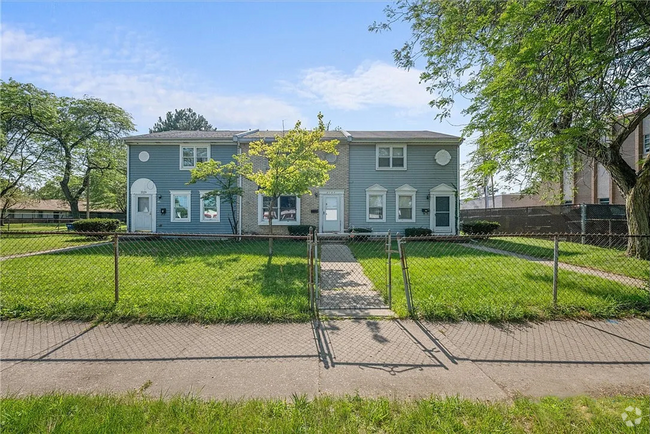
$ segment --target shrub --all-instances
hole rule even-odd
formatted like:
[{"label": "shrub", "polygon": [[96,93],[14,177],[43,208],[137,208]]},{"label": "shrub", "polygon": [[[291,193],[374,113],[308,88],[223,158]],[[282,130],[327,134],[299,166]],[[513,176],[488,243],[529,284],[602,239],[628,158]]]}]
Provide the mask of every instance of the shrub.
[{"label": "shrub", "polygon": [[309,229],[312,228],[314,232],[316,232],[316,228],[314,226],[310,225],[296,225],[292,226],[287,226],[288,232],[290,235],[299,236],[305,236],[309,235]]},{"label": "shrub", "polygon": [[428,236],[432,235],[432,230],[428,228],[424,228],[420,227],[421,228],[406,228],[404,232],[406,237]]},{"label": "shrub", "polygon": [[74,230],[78,232],[115,232],[119,228],[121,223],[118,219],[96,218],[90,219],[78,220],[72,223]]},{"label": "shrub", "polygon": [[346,232],[351,233],[372,233],[372,228],[358,227],[351,227],[353,228],[349,228]]},{"label": "shrub", "polygon": [[473,221],[465,221],[461,223],[461,229],[465,234],[472,235],[486,235],[491,233],[495,231],[500,227],[500,223],[492,221],[477,220]]}]

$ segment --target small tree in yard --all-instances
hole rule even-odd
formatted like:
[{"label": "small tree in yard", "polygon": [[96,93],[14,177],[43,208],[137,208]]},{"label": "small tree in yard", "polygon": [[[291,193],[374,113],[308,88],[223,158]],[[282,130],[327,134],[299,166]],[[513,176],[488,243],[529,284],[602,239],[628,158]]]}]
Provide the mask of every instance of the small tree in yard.
[{"label": "small tree in yard", "polygon": [[220,161],[211,160],[198,163],[195,169],[191,170],[191,178],[188,184],[193,184],[200,181],[211,181],[216,184],[216,188],[203,196],[218,196],[222,202],[230,206],[232,217],[227,217],[233,234],[237,234],[239,221],[237,217],[236,208],[238,197],[242,196],[243,192],[243,188],[239,187],[237,182],[239,173],[237,164],[234,161],[223,165]]},{"label": "small tree in yard", "polygon": [[[313,130],[303,129],[299,120],[293,129],[269,142],[262,139],[250,143],[249,152],[234,156],[239,165],[239,172],[242,176],[258,185],[257,193],[270,198],[265,214],[268,216],[269,232],[273,234],[273,227],[272,222],[276,205],[280,195],[293,195],[300,196],[306,194],[311,194],[310,188],[323,186],[329,179],[329,173],[335,166],[320,158],[316,153],[320,152],[338,154],[337,148],[338,140],[322,141],[325,131],[323,115],[318,113],[318,127]],[[267,164],[265,169],[254,169],[251,157],[260,157],[266,160]],[[269,255],[273,255],[273,238],[269,242]]]}]

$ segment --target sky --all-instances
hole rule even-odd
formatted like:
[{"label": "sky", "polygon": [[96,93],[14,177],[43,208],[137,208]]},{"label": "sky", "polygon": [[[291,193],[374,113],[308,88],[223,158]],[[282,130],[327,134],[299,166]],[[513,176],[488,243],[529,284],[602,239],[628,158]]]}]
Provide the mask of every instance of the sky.
[{"label": "sky", "polygon": [[[147,133],[159,116],[175,109],[191,107],[218,129],[289,129],[300,119],[304,127],[315,127],[317,112],[322,112],[331,126],[351,130],[430,130],[459,136],[466,119],[459,113],[467,101],[458,101],[451,118],[442,122],[435,120],[436,110],[428,105],[432,96],[418,80],[423,63],[408,71],[395,66],[392,52],[409,38],[410,30],[406,24],[395,25],[392,31],[378,34],[367,31],[373,21],[383,21],[386,2],[171,2],[22,2],[2,1],[1,12],[1,78],[30,83],[61,96],[81,97],[88,95],[116,104],[132,114],[138,133]],[[465,160],[468,148],[466,143],[460,149]]]}]

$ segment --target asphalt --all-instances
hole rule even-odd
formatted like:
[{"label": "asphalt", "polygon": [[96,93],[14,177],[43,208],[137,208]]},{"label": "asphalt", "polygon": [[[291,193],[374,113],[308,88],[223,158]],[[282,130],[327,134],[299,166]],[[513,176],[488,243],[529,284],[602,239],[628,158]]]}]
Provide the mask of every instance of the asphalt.
[{"label": "asphalt", "polygon": [[534,397],[550,395],[558,396],[650,393],[650,321],[640,319],[600,321],[559,321],[536,324],[503,325],[430,323],[400,320],[349,319],[295,324],[185,325],[93,324],[76,322],[52,322],[3,321],[0,325],[0,389],[3,395],[40,394],[55,391],[91,393],[122,393],[136,389],[156,397],[187,394],[216,399],[283,398],[304,394],[308,396],[358,394],[362,396],[383,396],[402,399],[436,396],[456,396],[484,400],[507,400],[520,395]]}]

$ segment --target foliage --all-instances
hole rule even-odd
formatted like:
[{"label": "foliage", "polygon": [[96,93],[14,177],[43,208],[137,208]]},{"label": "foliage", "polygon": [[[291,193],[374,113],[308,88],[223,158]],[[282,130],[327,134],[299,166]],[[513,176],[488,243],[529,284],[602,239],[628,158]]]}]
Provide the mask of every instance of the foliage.
[{"label": "foliage", "polygon": [[196,113],[191,108],[177,109],[172,112],[168,111],[164,120],[160,116],[152,129],[149,129],[149,133],[153,133],[173,130],[190,131],[215,131],[216,129],[201,115]]},{"label": "foliage", "polygon": [[352,233],[371,233],[373,232],[372,228],[360,227],[351,227],[345,232]]},{"label": "foliage", "polygon": [[23,84],[10,79],[0,83],[0,200],[16,194],[18,189],[23,187],[26,180],[34,180],[42,166],[44,158],[51,150],[51,144],[41,138],[38,134],[37,125],[51,123],[55,118],[55,96],[30,84]]},{"label": "foliage", "polygon": [[465,234],[474,235],[486,235],[491,233],[495,231],[500,227],[500,223],[493,221],[475,220],[470,221],[465,221],[461,222],[461,229]]},{"label": "foliage", "polygon": [[428,236],[432,235],[432,230],[428,228],[424,228],[420,227],[421,228],[406,228],[404,232],[405,236],[407,237]]},{"label": "foliage", "polygon": [[[311,194],[310,188],[323,186],[329,179],[329,173],[335,166],[320,158],[318,153],[327,153],[338,155],[337,146],[338,140],[322,141],[326,128],[323,122],[323,115],[318,113],[318,127],[311,131],[301,127],[301,121],[297,122],[294,128],[268,142],[263,138],[250,143],[248,152],[233,156],[239,165],[239,173],[244,177],[258,186],[257,193],[270,198],[267,216],[272,216],[272,212],[280,195],[293,195],[300,196],[306,194]],[[253,160],[259,156],[265,163],[265,167],[254,167]],[[269,254],[272,255],[272,239],[269,239]],[[269,227],[272,234],[272,218],[268,218]]]},{"label": "foliage", "polygon": [[204,182],[208,181],[216,184],[216,188],[205,194],[208,196],[219,196],[221,202],[229,205],[231,210],[231,216],[227,217],[233,234],[237,234],[239,224],[237,211],[236,209],[238,197],[243,195],[243,188],[239,186],[238,179],[238,167],[236,162],[230,162],[226,164],[211,159],[206,162],[199,162],[194,169],[190,170],[191,178],[188,184],[193,184],[200,181]]},{"label": "foliage", "polygon": [[91,219],[78,220],[72,223],[75,231],[80,232],[116,232],[122,223],[117,219],[99,218],[93,218]]},{"label": "foliage", "polygon": [[[647,3],[621,0],[582,1],[572,0],[559,2],[510,0],[497,2],[490,0],[443,0],[434,2],[422,0],[399,0],[395,5],[387,8],[387,22],[373,24],[372,30],[390,29],[392,22],[403,21],[410,23],[413,37],[394,53],[397,64],[406,68],[413,67],[420,56],[427,64],[421,77],[434,97],[430,105],[440,110],[439,119],[449,116],[456,95],[471,96],[473,101],[464,112],[471,118],[463,134],[480,134],[473,172],[483,178],[501,172],[507,182],[521,181],[530,193],[547,181],[561,183],[564,171],[575,170],[588,159],[593,159],[607,169],[626,199],[629,230],[631,234],[650,233],[650,154],[643,159],[639,170],[626,162],[621,152],[623,142],[650,112],[650,10]],[[649,258],[650,243],[631,237],[628,254]]]},{"label": "foliage", "polygon": [[288,226],[287,228],[290,235],[299,236],[305,236],[309,235],[309,232],[311,228],[313,232],[316,232],[316,227],[311,225],[294,225],[292,226]]}]

